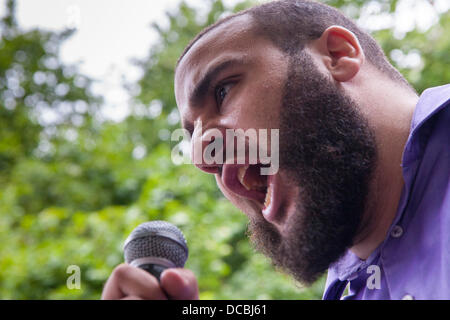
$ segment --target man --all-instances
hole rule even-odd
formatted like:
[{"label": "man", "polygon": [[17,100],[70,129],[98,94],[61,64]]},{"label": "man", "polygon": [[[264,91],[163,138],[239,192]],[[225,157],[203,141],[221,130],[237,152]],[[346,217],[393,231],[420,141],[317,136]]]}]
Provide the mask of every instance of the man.
[{"label": "man", "polygon": [[[268,2],[224,19],[204,30],[191,42],[179,59],[175,76],[175,94],[184,127],[193,134],[193,139],[206,148],[211,141],[204,138],[210,130],[279,128],[279,153],[280,167],[277,173],[265,177],[250,169],[260,165],[218,164],[196,164],[205,172],[215,174],[217,184],[227,198],[248,216],[251,237],[257,248],[270,257],[275,265],[292,274],[295,279],[305,284],[312,284],[325,270],[329,270],[323,299],[340,299],[347,285],[349,292],[347,299],[450,299],[450,252],[447,247],[450,242],[450,147],[450,85],[426,90],[420,98],[403,77],[389,64],[380,48],[373,39],[338,11],[325,5],[305,0]],[[197,283],[192,272],[184,269],[170,269],[162,274],[160,286],[152,275],[126,265],[117,267],[105,286],[102,298],[189,299],[198,297]]]}]

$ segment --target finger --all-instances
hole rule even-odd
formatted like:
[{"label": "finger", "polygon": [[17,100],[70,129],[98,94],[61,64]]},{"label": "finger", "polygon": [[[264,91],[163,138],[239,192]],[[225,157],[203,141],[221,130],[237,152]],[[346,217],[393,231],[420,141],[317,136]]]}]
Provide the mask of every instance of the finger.
[{"label": "finger", "polygon": [[121,299],[128,296],[137,296],[143,299],[159,300],[163,299],[167,299],[158,282],[157,279],[150,274],[143,270],[126,264],[122,264],[116,267],[105,285],[102,296],[102,299]]},{"label": "finger", "polygon": [[161,286],[171,299],[178,300],[191,300],[198,299],[198,286],[196,278],[192,271],[187,269],[177,268],[171,268],[165,270],[161,275]]},{"label": "finger", "polygon": [[143,300],[143,299],[137,296],[126,296],[126,297],[119,299],[122,300]]}]

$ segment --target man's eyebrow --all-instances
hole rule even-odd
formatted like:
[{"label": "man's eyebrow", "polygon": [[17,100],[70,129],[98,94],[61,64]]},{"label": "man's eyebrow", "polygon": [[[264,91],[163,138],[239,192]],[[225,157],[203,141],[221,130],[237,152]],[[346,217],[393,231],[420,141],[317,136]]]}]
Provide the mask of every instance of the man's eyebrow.
[{"label": "man's eyebrow", "polygon": [[199,101],[201,101],[208,92],[210,86],[212,81],[213,82],[220,72],[232,66],[241,65],[246,63],[244,59],[236,58],[232,58],[234,59],[229,59],[215,65],[209,68],[209,69],[201,79],[196,85],[189,98],[190,105],[195,105]]}]

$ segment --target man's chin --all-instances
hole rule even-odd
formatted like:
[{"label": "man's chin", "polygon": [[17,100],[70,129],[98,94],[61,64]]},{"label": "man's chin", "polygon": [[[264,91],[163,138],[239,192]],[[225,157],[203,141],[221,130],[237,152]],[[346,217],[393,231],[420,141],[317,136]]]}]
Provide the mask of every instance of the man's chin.
[{"label": "man's chin", "polygon": [[334,236],[326,237],[324,233],[321,234],[322,237],[316,243],[313,239],[319,235],[314,231],[311,219],[301,219],[305,214],[298,204],[296,212],[290,214],[282,233],[272,224],[269,223],[261,217],[250,219],[248,227],[248,233],[252,244],[257,251],[263,254],[270,259],[271,263],[279,270],[290,275],[304,286],[310,286],[326,271],[328,267],[340,257],[348,248],[341,242],[341,246]]}]

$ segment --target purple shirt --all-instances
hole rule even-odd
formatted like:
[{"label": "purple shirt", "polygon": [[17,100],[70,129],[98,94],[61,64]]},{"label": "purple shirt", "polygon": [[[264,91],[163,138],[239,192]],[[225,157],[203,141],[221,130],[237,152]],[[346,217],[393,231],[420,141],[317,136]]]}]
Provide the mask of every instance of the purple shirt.
[{"label": "purple shirt", "polygon": [[450,299],[450,120],[450,84],[425,90],[417,103],[412,120],[410,133],[404,150],[401,164],[405,183],[402,192],[397,212],[386,238],[364,262],[349,250],[342,258],[330,266],[323,299],[340,299],[348,284],[349,294],[341,299]]}]

